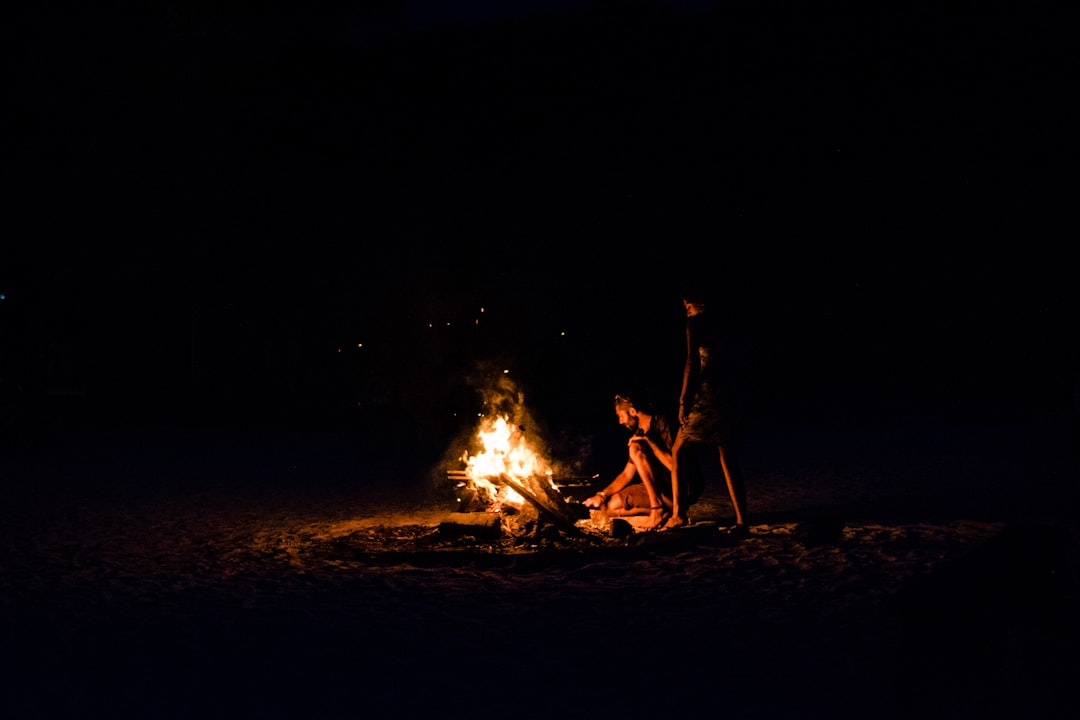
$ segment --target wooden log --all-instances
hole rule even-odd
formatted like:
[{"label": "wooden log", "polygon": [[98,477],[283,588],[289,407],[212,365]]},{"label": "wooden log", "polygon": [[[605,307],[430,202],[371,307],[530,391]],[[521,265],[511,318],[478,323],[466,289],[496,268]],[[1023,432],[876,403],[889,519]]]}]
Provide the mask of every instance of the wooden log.
[{"label": "wooden log", "polygon": [[498,525],[500,521],[500,517],[498,513],[490,512],[450,512],[442,522],[457,525],[475,527],[473,526],[488,527]]},{"label": "wooden log", "polygon": [[439,532],[451,535],[474,535],[479,537],[492,538],[501,535],[501,518],[498,513],[486,512],[453,512],[448,514],[438,527]]},{"label": "wooden log", "polygon": [[529,489],[550,509],[572,524],[578,520],[585,519],[590,516],[589,511],[578,503],[570,503],[567,499],[551,481],[549,477],[534,476],[527,479]]},{"label": "wooden log", "polygon": [[564,508],[557,508],[551,500],[544,502],[537,493],[509,475],[502,473],[500,479],[517,492],[539,511],[541,516],[571,534],[579,534],[580,530],[575,524],[575,520],[569,512],[564,512]]}]

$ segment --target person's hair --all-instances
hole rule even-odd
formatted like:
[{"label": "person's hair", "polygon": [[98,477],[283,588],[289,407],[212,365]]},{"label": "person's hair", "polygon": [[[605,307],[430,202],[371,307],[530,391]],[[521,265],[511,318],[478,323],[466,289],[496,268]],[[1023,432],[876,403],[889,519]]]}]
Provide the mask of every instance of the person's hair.
[{"label": "person's hair", "polygon": [[628,405],[642,412],[649,414],[655,414],[655,404],[648,398],[647,394],[641,393],[629,393],[625,391],[615,395],[615,407],[618,408],[624,405]]}]

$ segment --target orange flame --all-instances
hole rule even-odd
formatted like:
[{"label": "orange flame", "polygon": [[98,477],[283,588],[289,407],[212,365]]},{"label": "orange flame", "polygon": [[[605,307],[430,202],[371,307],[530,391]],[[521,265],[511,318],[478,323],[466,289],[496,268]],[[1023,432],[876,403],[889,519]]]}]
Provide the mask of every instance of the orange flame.
[{"label": "orange flame", "polygon": [[544,474],[550,475],[550,471],[542,458],[530,446],[524,433],[519,431],[504,415],[493,419],[485,419],[477,433],[482,450],[478,454],[471,456],[466,452],[462,459],[466,465],[466,474],[478,490],[485,492],[489,500],[497,505],[504,501],[520,507],[526,500],[508,486],[498,486],[491,480],[502,474],[518,479]]}]

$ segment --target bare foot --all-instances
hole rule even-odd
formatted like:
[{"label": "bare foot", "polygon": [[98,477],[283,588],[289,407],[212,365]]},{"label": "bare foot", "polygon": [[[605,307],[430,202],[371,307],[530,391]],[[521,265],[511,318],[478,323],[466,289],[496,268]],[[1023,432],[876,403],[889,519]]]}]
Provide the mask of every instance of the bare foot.
[{"label": "bare foot", "polygon": [[658,530],[662,532],[674,529],[688,525],[690,521],[688,517],[684,515],[674,515]]},{"label": "bare foot", "polygon": [[645,529],[648,531],[658,530],[664,522],[665,514],[662,510],[655,510],[650,512],[650,521],[648,525]]}]

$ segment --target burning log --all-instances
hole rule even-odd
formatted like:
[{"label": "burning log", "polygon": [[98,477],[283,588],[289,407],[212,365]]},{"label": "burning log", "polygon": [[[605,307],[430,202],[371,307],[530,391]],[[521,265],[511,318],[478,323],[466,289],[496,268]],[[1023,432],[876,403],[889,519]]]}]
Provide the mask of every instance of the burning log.
[{"label": "burning log", "polygon": [[447,471],[448,479],[454,482],[460,511],[473,510],[480,503],[485,503],[490,510],[503,516],[508,530],[517,535],[530,529],[539,529],[545,524],[571,534],[581,534],[576,521],[590,516],[584,506],[569,504],[552,481],[546,463],[530,445],[522,425],[510,422],[507,416],[486,419],[477,435],[483,450],[473,456],[467,452],[461,457],[466,468]]},{"label": "burning log", "polygon": [[550,491],[543,487],[543,483],[529,482],[530,488],[525,486],[526,480],[521,482],[504,473],[499,476],[501,481],[513,489],[537,509],[541,516],[553,523],[561,529],[572,534],[579,534],[580,530],[575,523],[577,518],[563,498],[556,493],[552,487]]}]

